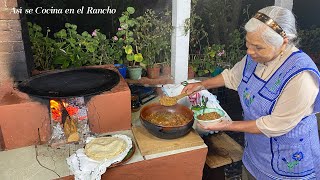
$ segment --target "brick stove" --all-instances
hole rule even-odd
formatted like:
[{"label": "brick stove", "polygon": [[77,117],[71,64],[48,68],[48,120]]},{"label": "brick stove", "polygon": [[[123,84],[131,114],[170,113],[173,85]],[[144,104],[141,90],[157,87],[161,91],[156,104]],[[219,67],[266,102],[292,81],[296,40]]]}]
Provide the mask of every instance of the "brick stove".
[{"label": "brick stove", "polygon": [[[44,99],[31,97],[15,89],[10,85],[7,84],[5,89],[6,93],[0,98],[0,115],[1,113],[0,124],[1,129],[0,138],[4,147],[1,149],[12,149],[31,145],[40,143],[39,140],[43,143],[49,140],[51,131],[50,126],[49,101],[48,99]],[[130,90],[124,79],[120,76],[120,83],[109,91],[106,91],[100,94],[89,97],[87,101],[88,115],[90,130],[95,133],[103,133],[123,130],[127,130],[131,128],[131,97]],[[106,65],[101,67],[116,70],[116,69],[111,66]]]},{"label": "brick stove", "polygon": [[[26,21],[24,14],[17,14],[11,13],[12,8],[20,7],[24,7],[23,1],[17,0],[0,0],[0,149],[13,149],[27,146],[39,143],[39,141],[43,142],[47,142],[50,136],[49,100],[45,99],[30,97],[26,94],[20,92],[14,88],[16,83],[28,79],[31,75],[33,64],[31,49]],[[92,97],[87,101],[88,114],[90,129],[95,133],[101,133],[131,129],[131,100],[130,90],[120,74],[120,81],[118,85],[111,90]],[[117,71],[113,66],[105,66],[101,67]]]}]

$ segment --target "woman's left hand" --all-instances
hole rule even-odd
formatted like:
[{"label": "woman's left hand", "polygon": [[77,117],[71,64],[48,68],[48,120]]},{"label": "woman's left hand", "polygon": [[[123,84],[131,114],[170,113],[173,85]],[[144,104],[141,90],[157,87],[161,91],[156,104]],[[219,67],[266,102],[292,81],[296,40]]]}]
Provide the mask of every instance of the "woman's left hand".
[{"label": "woman's left hand", "polygon": [[206,126],[201,125],[198,121],[197,124],[197,126],[202,129],[206,130],[217,131],[227,131],[229,126],[231,125],[233,121],[226,120],[222,120],[221,122]]}]

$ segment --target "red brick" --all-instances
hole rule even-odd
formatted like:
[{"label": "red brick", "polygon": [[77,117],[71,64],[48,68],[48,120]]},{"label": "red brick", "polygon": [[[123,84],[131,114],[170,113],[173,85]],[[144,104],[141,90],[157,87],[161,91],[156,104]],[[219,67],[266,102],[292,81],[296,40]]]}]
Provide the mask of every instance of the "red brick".
[{"label": "red brick", "polygon": [[20,62],[24,62],[25,56],[25,52],[20,52],[8,53],[0,52],[0,57],[1,61],[0,62],[0,67],[1,65],[1,64],[10,62],[10,63],[14,61],[18,63]]},{"label": "red brick", "polygon": [[19,52],[24,51],[24,46],[22,42],[14,42],[13,45],[13,52]]},{"label": "red brick", "polygon": [[39,128],[39,132],[41,141],[48,141],[50,134],[50,125],[49,114],[47,106],[41,104],[37,102],[25,102],[21,103],[13,104],[8,105],[0,106],[0,110],[1,116],[0,123],[6,149],[12,149],[38,144],[39,140],[38,130]]},{"label": "red brick", "polygon": [[6,81],[12,77],[11,74],[10,69],[9,71],[10,67],[10,63],[7,61],[5,61],[1,60],[0,63],[0,84],[5,81]]},{"label": "red brick", "polygon": [[8,31],[9,30],[8,21],[6,20],[0,20],[0,31]]},{"label": "red brick", "polygon": [[98,133],[103,133],[116,131],[123,130],[127,130],[131,128],[131,97],[130,90],[127,84],[123,78],[121,78],[120,83],[111,90],[95,96],[93,96],[87,104],[88,111],[88,115],[91,131]]},{"label": "red brick", "polygon": [[0,42],[0,52],[13,52],[13,43],[9,42]]},{"label": "red brick", "polygon": [[22,41],[22,36],[21,31],[0,31],[0,42],[7,42],[18,41]]},{"label": "red brick", "polygon": [[0,42],[0,52],[9,52],[7,53],[15,52],[19,52],[24,50],[24,46],[22,42]]},{"label": "red brick", "polygon": [[18,7],[18,3],[17,0],[6,0],[6,7],[9,8]]},{"label": "red brick", "polygon": [[6,7],[6,2],[5,1],[7,0],[0,0],[0,10],[5,7]]},{"label": "red brick", "polygon": [[15,31],[19,31],[23,28],[21,28],[21,24],[20,20],[9,20],[8,22],[7,20],[8,26],[8,28],[11,30]]},{"label": "red brick", "polygon": [[12,10],[1,10],[0,8],[0,20],[15,20],[20,19],[20,18],[19,14],[16,14],[12,13]]},{"label": "red brick", "polygon": [[26,58],[23,50],[22,52],[8,53],[6,53],[0,52],[0,84],[1,82],[1,81],[6,80],[10,78],[15,78],[16,81],[24,80],[29,77],[26,64]]}]

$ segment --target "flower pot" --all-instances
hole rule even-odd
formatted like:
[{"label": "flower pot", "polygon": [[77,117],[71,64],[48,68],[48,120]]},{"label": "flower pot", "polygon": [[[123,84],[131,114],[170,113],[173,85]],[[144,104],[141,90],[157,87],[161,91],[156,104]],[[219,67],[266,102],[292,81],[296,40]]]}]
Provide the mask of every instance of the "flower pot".
[{"label": "flower pot", "polygon": [[154,65],[151,67],[148,66],[147,69],[147,77],[151,79],[156,79],[160,77],[160,66],[158,65]]},{"label": "flower pot", "polygon": [[165,76],[169,76],[170,78],[171,74],[171,66],[167,64],[163,65],[162,66],[162,75]]},{"label": "flower pot", "polygon": [[131,66],[133,67],[128,67],[129,77],[129,78],[133,80],[137,80],[141,79],[142,69],[142,67],[138,66]]},{"label": "flower pot", "polygon": [[194,72],[192,67],[189,66],[188,69],[188,79],[193,79],[195,76],[195,72]]},{"label": "flower pot", "polygon": [[118,70],[120,74],[121,74],[123,78],[126,78],[127,67],[125,65],[121,64],[114,64],[114,65]]}]

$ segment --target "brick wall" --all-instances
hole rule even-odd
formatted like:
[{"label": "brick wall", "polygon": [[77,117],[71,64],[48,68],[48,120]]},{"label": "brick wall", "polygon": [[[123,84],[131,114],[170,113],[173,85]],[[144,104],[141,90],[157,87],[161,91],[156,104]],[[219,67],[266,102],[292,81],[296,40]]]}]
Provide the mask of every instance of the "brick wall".
[{"label": "brick wall", "polygon": [[28,37],[27,30],[26,19],[23,14],[14,14],[12,8],[23,7],[23,2],[19,0],[0,0],[0,85],[4,82],[13,78],[14,81],[20,81],[24,80],[29,77],[32,68],[32,59],[31,50]]}]

